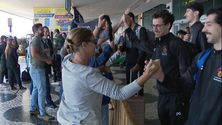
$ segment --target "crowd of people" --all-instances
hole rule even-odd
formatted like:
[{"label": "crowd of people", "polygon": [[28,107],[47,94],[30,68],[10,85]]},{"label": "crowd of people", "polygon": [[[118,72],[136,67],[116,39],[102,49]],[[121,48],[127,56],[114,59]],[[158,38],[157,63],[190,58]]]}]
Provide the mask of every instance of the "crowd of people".
[{"label": "crowd of people", "polygon": [[19,89],[24,90],[26,90],[26,88],[22,86],[22,83],[20,77],[20,66],[18,63],[18,58],[17,49],[19,48],[18,44],[17,39],[16,37],[7,37],[3,35],[2,37],[1,35],[0,52],[0,56],[1,54],[0,61],[0,84],[2,89],[4,87],[3,83],[3,79],[4,77],[6,78],[6,82],[10,84],[11,90],[16,90],[17,88],[13,86],[16,82],[19,86]]},{"label": "crowd of people", "polygon": [[[125,27],[125,31],[118,41],[115,49],[114,35],[106,39],[99,37],[107,20],[103,17],[107,14],[101,14],[98,19],[98,23],[94,31],[84,28],[79,28],[75,21],[76,8],[72,6],[71,13],[74,14],[71,29],[68,35],[64,33],[60,34],[58,29],[54,30],[54,38],[48,27],[38,23],[33,25],[32,29],[34,36],[31,41],[27,50],[27,62],[30,76],[32,81],[30,87],[31,101],[30,114],[35,115],[39,118],[48,121],[56,118],[48,115],[45,108],[45,99],[49,107],[54,108],[58,107],[51,99],[50,90],[50,77],[52,66],[54,74],[53,78],[55,82],[61,80],[59,97],[59,108],[57,112],[57,121],[61,124],[76,124],[109,125],[108,105],[111,98],[119,100],[124,100],[131,97],[136,93],[143,97],[143,87],[149,78],[157,79],[157,88],[159,93],[157,110],[159,119],[162,125],[209,125],[213,124],[217,125],[221,124],[221,85],[222,81],[221,40],[221,6],[212,8],[207,11],[207,17],[204,25],[200,22],[200,18],[203,14],[204,10],[203,5],[194,1],[186,6],[186,12],[184,15],[191,26],[179,31],[175,35],[170,32],[174,21],[174,15],[167,10],[158,10],[153,13],[151,26],[155,35],[155,39],[149,38],[146,28],[141,26],[134,21],[134,15],[128,8],[123,14],[121,19],[112,27],[112,34],[115,34],[123,22]],[[0,47],[0,82],[2,86],[4,74],[8,79],[12,90],[16,89],[13,83],[18,83],[20,89],[24,90],[20,77],[20,68],[18,62],[18,56],[16,52],[18,45],[15,38],[2,36]],[[120,57],[121,52],[126,52],[125,63],[126,61],[126,77],[127,81],[126,86],[122,87],[118,86],[113,80],[112,73],[109,66],[107,66],[107,62],[112,63]],[[102,42],[109,41],[102,51],[95,51]],[[190,47],[187,43],[192,44],[192,50]],[[195,48],[196,53],[192,52]]]}]

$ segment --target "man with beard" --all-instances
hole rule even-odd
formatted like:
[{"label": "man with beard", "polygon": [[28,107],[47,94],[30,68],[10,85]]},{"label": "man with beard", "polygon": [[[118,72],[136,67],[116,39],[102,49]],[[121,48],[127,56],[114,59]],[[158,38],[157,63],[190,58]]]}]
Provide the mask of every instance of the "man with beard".
[{"label": "man with beard", "polygon": [[[54,118],[46,114],[45,104],[46,92],[46,86],[45,67],[45,62],[48,64],[52,64],[52,62],[50,58],[45,56],[44,53],[44,48],[41,39],[44,36],[43,31],[42,24],[38,23],[33,25],[32,30],[34,34],[35,35],[30,44],[29,50],[30,60],[30,74],[33,81],[33,88],[31,100],[30,114],[32,115],[36,115],[40,113],[40,115],[38,115],[38,119],[39,118],[46,121],[55,119]],[[37,108],[37,103],[38,101],[39,110],[38,112]]]},{"label": "man with beard", "polygon": [[[221,125],[222,121],[221,120],[221,106],[222,100],[221,96],[222,90],[221,92],[222,84],[222,61],[221,63],[222,55],[222,35],[221,37],[222,27],[221,16],[222,6],[218,7],[212,8],[207,12],[207,17],[205,23],[205,25],[202,30],[206,35],[208,43],[213,44],[213,47],[197,55],[194,59],[191,65],[185,73],[181,77],[176,79],[166,74],[161,69],[157,73],[152,76],[152,78],[157,79],[162,86],[173,89],[190,88],[195,85],[195,90],[193,95],[191,101],[188,119],[185,125]],[[165,83],[169,80],[173,82]],[[193,81],[193,78],[195,78],[196,82]]]}]

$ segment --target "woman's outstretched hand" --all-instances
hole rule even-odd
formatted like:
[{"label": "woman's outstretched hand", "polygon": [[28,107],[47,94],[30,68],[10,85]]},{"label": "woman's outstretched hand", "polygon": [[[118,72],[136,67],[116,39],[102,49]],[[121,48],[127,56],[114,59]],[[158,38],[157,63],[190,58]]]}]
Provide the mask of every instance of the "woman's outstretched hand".
[{"label": "woman's outstretched hand", "polygon": [[156,79],[158,79],[161,83],[163,80],[165,75],[162,70],[161,64],[160,63],[160,59],[153,60],[151,59],[148,63],[147,59],[145,62],[146,66],[144,68],[144,73],[145,73],[150,76],[151,74],[151,78]]}]

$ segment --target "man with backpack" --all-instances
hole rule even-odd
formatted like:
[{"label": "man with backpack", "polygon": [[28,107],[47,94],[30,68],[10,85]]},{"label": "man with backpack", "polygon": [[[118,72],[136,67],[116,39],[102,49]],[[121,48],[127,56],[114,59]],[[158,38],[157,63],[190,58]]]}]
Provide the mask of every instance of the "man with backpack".
[{"label": "man with backpack", "polygon": [[[122,46],[123,44],[122,51],[126,51],[126,56],[125,60],[126,64],[126,76],[127,84],[128,84],[139,77],[139,76],[143,74],[144,62],[146,54],[145,52],[140,50],[141,49],[136,48],[133,46],[132,45],[128,37],[130,37],[127,35],[129,34],[125,35],[125,41],[124,39]],[[139,39],[144,39],[144,41],[147,37],[147,34],[146,29],[138,24],[134,21],[134,14],[131,12],[130,12],[125,15],[126,17],[126,21],[127,23],[135,34],[136,34]],[[143,89],[141,89],[138,94],[141,96],[143,96]]]},{"label": "man with backpack", "polygon": [[[222,123],[221,118],[221,113],[222,109],[221,108],[222,100],[221,96],[222,90],[222,61],[221,63],[222,57],[222,35],[221,37],[222,27],[221,16],[222,6],[218,7],[212,8],[207,12],[207,18],[205,22],[205,25],[202,31],[206,34],[208,43],[213,44],[213,48],[211,48],[197,55],[188,69],[181,77],[176,79],[170,76],[160,69],[157,73],[151,77],[159,80],[159,84],[168,88],[177,89],[175,90],[186,88],[191,88],[195,85],[195,90],[192,97],[190,101],[191,101],[188,120],[184,125],[219,125]],[[168,83],[164,81],[173,81]]]},{"label": "man with backpack", "polygon": [[[151,25],[155,34],[156,39],[153,41],[139,40],[136,35],[125,21],[124,22],[126,28],[125,32],[129,37],[132,42],[133,46],[140,48],[148,53],[153,54],[152,59],[161,59],[161,64],[163,68],[163,72],[170,76],[174,78],[179,78],[188,68],[190,63],[190,59],[188,51],[185,46],[185,42],[181,39],[173,35],[170,30],[174,21],[174,16],[166,10],[157,10],[152,16],[153,20],[153,24]],[[189,90],[183,89],[178,90],[167,88],[163,86],[157,80],[157,88],[159,93],[158,102],[158,114],[161,124],[162,125],[183,125],[187,119],[189,106],[189,100],[190,94]],[[170,80],[165,83],[172,83]]]}]

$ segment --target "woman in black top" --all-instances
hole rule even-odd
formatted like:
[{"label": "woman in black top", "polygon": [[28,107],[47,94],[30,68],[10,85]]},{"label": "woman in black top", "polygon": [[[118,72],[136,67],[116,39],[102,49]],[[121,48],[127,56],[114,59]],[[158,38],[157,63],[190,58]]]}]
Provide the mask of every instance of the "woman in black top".
[{"label": "woman in black top", "polygon": [[18,56],[16,50],[18,49],[14,47],[16,47],[16,43],[15,39],[10,39],[9,37],[5,51],[6,60],[6,64],[8,71],[9,83],[11,87],[11,90],[16,90],[15,86],[14,88],[14,83],[13,79],[15,79],[19,86],[19,89],[23,89],[22,90],[26,89],[26,88],[22,86],[20,76],[20,65],[18,63]]}]

